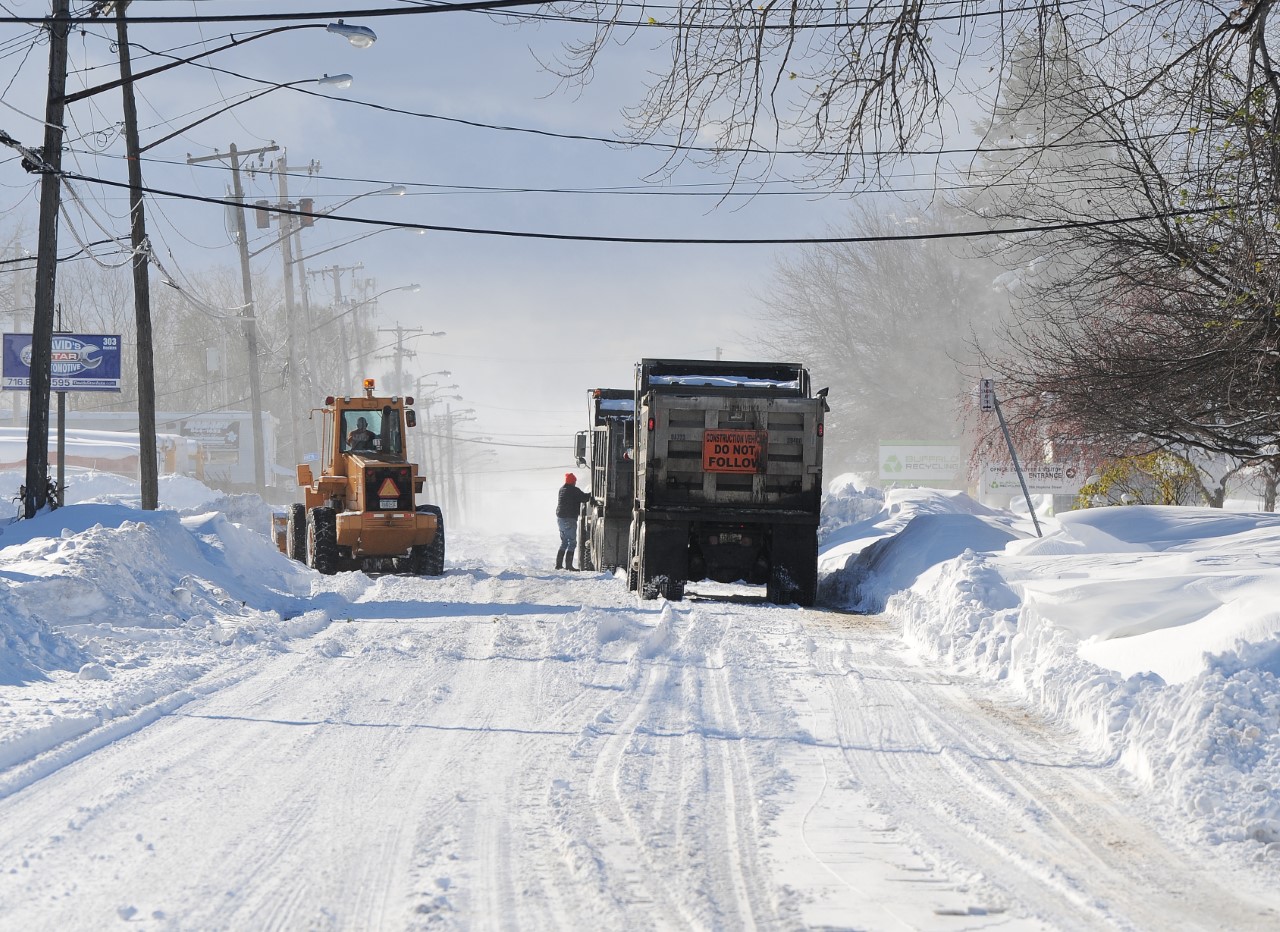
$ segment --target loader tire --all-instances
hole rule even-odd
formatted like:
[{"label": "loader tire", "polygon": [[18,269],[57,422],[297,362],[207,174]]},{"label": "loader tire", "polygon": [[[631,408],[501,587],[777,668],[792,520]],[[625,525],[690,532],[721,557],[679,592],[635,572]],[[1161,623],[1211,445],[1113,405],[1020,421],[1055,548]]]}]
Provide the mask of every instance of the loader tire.
[{"label": "loader tire", "polygon": [[420,513],[431,513],[437,518],[437,534],[430,544],[414,546],[411,551],[409,562],[410,574],[422,576],[438,576],[444,574],[445,554],[445,529],[442,511],[438,505],[419,505],[416,510]]},{"label": "loader tire", "polygon": [[338,571],[339,555],[336,534],[336,511],[331,507],[322,506],[311,509],[307,514],[306,531],[306,547],[307,565],[324,575],[333,575]]},{"label": "loader tire", "polygon": [[299,503],[288,506],[285,544],[287,557],[302,563],[307,563],[307,523],[305,506]]}]

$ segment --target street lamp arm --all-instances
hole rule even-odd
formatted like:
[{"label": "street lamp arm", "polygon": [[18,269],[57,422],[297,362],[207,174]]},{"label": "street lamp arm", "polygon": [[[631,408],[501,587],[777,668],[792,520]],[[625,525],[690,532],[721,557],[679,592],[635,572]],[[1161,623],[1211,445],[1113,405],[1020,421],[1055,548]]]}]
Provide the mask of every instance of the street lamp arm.
[{"label": "street lamp arm", "polygon": [[319,28],[344,36],[357,48],[370,46],[377,37],[369,27],[356,26],[340,22],[331,24],[311,23],[295,24],[277,27],[244,37],[233,37],[230,42],[189,57],[178,59],[137,73],[62,96],[62,104],[69,104],[169,70],[184,64],[192,63],[226,50],[272,35],[288,31]]},{"label": "street lamp arm", "polygon": [[181,65],[190,63],[223,51],[243,45],[251,41],[286,31],[309,28],[323,28],[317,22],[278,27],[242,38],[233,37],[231,42],[186,58],[178,59],[150,69],[134,73],[129,79],[121,78],[63,96],[63,103],[72,103],[121,86],[164,72]]},{"label": "street lamp arm", "polygon": [[188,131],[234,108],[281,89],[291,88],[301,84],[315,83],[341,86],[340,79],[351,80],[347,74],[337,76],[328,76],[318,79],[307,79],[281,84],[277,84],[260,91],[254,92],[243,98],[180,128],[148,144],[138,148],[138,154],[143,153]]},{"label": "street lamp arm", "polygon": [[346,199],[322,211],[314,213],[316,217],[328,215],[353,202],[364,197],[378,195],[404,196],[407,188],[399,184],[394,184],[385,188],[361,193]]},{"label": "street lamp arm", "polygon": [[[384,227],[384,228],[365,233],[359,236],[343,242],[315,252],[305,256],[298,256],[288,261],[290,265],[295,264],[300,262],[307,261],[335,250],[343,248],[366,238],[393,230],[399,228],[393,227]],[[271,246],[277,245],[272,243]]]},{"label": "street lamp arm", "polygon": [[322,328],[361,308],[374,303],[381,297],[387,294],[399,291],[420,291],[420,285],[412,284],[388,289],[349,307],[312,328],[312,333]]}]

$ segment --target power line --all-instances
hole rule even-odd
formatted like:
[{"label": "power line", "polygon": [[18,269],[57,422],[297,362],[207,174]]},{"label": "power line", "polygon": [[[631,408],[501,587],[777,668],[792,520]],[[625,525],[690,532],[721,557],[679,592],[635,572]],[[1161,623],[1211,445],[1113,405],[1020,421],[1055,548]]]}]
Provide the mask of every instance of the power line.
[{"label": "power line", "polygon": [[[171,16],[132,16],[128,18],[130,24],[257,23],[296,21],[334,20],[348,17],[374,18],[439,13],[481,11],[528,6],[542,6],[546,0],[473,0],[468,2],[409,8],[354,9],[319,12],[315,11]],[[42,24],[49,20],[48,16],[10,16],[0,18],[0,23]],[[61,20],[68,25],[102,25],[103,19],[93,16],[69,16]]]},{"label": "power line", "polygon": [[[772,149],[758,146],[718,147],[599,136],[579,133],[566,133],[530,127],[488,123],[462,118],[400,108],[347,96],[340,97],[301,87],[289,87],[294,92],[330,101],[392,114],[455,124],[472,128],[532,135],[570,141],[591,142],[627,148],[652,148],[667,151],[729,155],[796,156],[826,158],[879,159],[891,157],[1000,154],[1023,151],[1036,151],[1085,147],[1100,148],[1110,145],[1109,141],[1068,141],[1063,138],[1039,143],[1012,145],[982,145],[974,147],[940,147],[935,149],[833,150],[795,148],[791,149]],[[257,83],[280,87],[277,83],[201,62],[191,62],[195,67]],[[1187,134],[1179,130],[1135,138],[1146,140],[1163,139]]]},{"label": "power line", "polygon": [[[1216,213],[1253,205],[1236,204],[1199,208],[1191,208],[1099,220],[1060,221],[1043,224],[989,229],[864,236],[699,238],[575,234],[468,227],[388,221],[329,213],[326,219],[369,226],[421,230],[435,232],[560,241],[665,245],[804,245],[926,241],[930,240],[967,239],[1119,226],[1134,223]],[[139,189],[149,194],[223,206],[239,204],[235,200],[193,194],[143,186]],[[130,184],[64,171],[63,178],[128,189]],[[296,216],[310,216],[307,212],[272,205],[256,208],[263,211]]]}]

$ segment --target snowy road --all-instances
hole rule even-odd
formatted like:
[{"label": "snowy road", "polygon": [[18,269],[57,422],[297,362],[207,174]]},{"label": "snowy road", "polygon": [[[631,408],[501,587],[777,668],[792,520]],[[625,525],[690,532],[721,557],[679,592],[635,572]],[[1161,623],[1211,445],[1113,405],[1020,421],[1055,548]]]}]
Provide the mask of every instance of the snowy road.
[{"label": "snowy road", "polygon": [[741,597],[639,604],[619,580],[521,567],[538,546],[477,541],[454,555],[446,578],[421,580],[351,574],[324,580],[314,599],[341,620],[219,678],[222,685],[0,800],[0,926],[19,929],[127,927],[154,929],[1135,929],[1265,929],[1280,923],[1280,895],[1160,836],[1161,815],[1130,790],[1111,763],[979,683],[941,674],[912,656],[886,619],[768,606]]}]

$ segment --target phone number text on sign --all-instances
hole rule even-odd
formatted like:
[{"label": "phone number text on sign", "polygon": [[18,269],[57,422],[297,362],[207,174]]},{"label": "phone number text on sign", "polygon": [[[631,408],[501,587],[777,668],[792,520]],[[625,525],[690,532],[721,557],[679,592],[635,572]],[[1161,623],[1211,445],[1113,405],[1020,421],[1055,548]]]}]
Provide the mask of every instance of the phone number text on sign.
[{"label": "phone number text on sign", "polygon": [[706,430],[703,439],[703,471],[708,472],[735,473],[755,473],[764,471],[767,447],[767,431],[745,430]]}]

